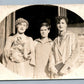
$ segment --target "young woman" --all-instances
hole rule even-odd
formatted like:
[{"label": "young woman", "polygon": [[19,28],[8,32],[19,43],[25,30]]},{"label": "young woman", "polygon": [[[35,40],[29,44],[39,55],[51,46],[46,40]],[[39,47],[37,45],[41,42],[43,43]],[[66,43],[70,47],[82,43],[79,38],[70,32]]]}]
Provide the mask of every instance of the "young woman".
[{"label": "young woman", "polygon": [[5,54],[3,58],[3,63],[7,68],[16,73],[19,75],[23,76],[24,77],[29,77],[29,78],[33,77],[33,68],[35,64],[35,57],[34,52],[33,41],[31,37],[28,37],[24,34],[29,25],[28,21],[22,18],[18,18],[16,21],[16,23],[17,33],[13,36],[9,36],[6,42],[6,44],[4,50],[4,54]]},{"label": "young woman", "polygon": [[34,71],[35,69],[34,74],[34,78],[41,79],[46,79],[50,77],[50,75],[48,71],[48,68],[49,56],[51,49],[52,45],[52,41],[49,37],[48,39],[48,35],[50,31],[50,25],[47,23],[45,22],[41,24],[40,31],[41,38],[37,39],[34,41],[35,47],[35,56],[36,60],[35,58],[36,64],[35,68]]},{"label": "young woman", "polygon": [[49,63],[51,70],[52,71],[50,72],[55,73],[56,77],[57,75],[60,76],[64,74],[66,74],[73,70],[73,68],[75,65],[76,61],[78,58],[78,46],[75,34],[71,32],[67,31],[67,27],[68,19],[67,18],[62,16],[59,16],[55,19],[57,20],[56,24],[57,23],[58,32],[58,36],[59,37],[55,38],[53,45],[53,47],[50,58],[50,65]]}]

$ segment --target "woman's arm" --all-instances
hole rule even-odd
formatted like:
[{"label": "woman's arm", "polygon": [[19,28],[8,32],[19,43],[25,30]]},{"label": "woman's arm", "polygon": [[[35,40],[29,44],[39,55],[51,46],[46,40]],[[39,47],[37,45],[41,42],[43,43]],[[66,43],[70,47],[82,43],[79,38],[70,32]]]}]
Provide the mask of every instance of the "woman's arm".
[{"label": "woman's arm", "polygon": [[11,37],[8,37],[4,48],[2,60],[2,62],[6,67],[7,62],[7,58],[11,57],[10,56],[10,52],[11,44],[12,44]]},{"label": "woman's arm", "polygon": [[51,77],[49,78],[53,78],[53,76],[55,73],[56,75],[58,71],[57,70],[55,66],[55,61],[54,48],[55,46],[54,43],[50,53],[49,60],[49,65],[48,70],[50,71],[50,75]]},{"label": "woman's arm", "polygon": [[11,48],[12,42],[12,37],[10,37],[12,36],[8,37],[4,48],[4,53],[6,57],[9,57]]},{"label": "woman's arm", "polygon": [[30,49],[31,55],[30,56],[31,60],[30,63],[31,65],[35,65],[35,52],[34,47],[34,43],[32,38],[30,38]]},{"label": "woman's arm", "polygon": [[75,36],[74,34],[71,41],[73,43],[69,46],[71,46],[71,54],[67,61],[66,61],[64,66],[61,70],[61,71],[59,72],[64,73],[68,70],[70,70],[71,72],[72,68],[76,65],[75,64],[77,61],[79,57],[79,48],[78,41]]}]

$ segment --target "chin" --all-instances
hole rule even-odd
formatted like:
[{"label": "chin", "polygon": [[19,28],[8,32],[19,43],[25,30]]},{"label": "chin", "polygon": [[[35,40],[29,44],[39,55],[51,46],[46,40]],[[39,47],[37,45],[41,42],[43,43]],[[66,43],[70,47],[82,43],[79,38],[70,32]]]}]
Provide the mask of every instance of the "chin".
[{"label": "chin", "polygon": [[19,32],[19,34],[23,34],[25,32]]},{"label": "chin", "polygon": [[59,29],[60,32],[61,30],[61,32],[65,30],[63,29]]},{"label": "chin", "polygon": [[42,38],[46,38],[46,36],[42,36]]}]

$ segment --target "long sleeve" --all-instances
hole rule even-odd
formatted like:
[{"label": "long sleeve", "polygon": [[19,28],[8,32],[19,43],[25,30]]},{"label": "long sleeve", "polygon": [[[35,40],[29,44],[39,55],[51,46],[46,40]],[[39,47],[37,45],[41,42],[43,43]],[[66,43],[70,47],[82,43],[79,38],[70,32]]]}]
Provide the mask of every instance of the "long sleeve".
[{"label": "long sleeve", "polygon": [[4,50],[5,55],[8,56],[8,54],[9,54],[12,42],[11,38],[12,39],[13,38],[9,37],[8,38],[6,42],[6,44]]},{"label": "long sleeve", "polygon": [[71,41],[71,46],[70,44],[71,48],[71,52],[70,56],[65,63],[65,64],[61,70],[60,72],[64,73],[68,70],[67,69],[73,70],[72,69],[75,65],[76,62],[79,57],[79,47],[78,42],[74,34],[73,36],[70,41]]},{"label": "long sleeve", "polygon": [[31,55],[31,59],[30,64],[35,65],[35,56],[34,47],[34,43],[32,38],[30,38],[30,45]]},{"label": "long sleeve", "polygon": [[3,53],[2,62],[5,66],[7,63],[6,58],[9,57],[10,50],[12,42],[11,38],[12,39],[13,38],[9,37],[8,38],[5,45]]},{"label": "long sleeve", "polygon": [[55,59],[54,50],[54,46],[55,46],[53,42],[53,46],[52,49],[50,53],[49,60],[49,69],[48,67],[49,71],[51,71],[53,73],[57,73],[57,71],[55,67]]}]

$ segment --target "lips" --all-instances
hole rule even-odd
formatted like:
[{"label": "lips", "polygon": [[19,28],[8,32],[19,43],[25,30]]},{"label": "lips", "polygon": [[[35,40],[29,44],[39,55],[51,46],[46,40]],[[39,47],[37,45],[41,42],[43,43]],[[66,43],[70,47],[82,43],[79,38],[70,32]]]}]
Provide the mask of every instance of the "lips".
[{"label": "lips", "polygon": [[59,28],[64,28],[60,26]]},{"label": "lips", "polygon": [[20,30],[24,30],[22,27]]}]

